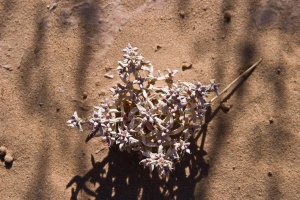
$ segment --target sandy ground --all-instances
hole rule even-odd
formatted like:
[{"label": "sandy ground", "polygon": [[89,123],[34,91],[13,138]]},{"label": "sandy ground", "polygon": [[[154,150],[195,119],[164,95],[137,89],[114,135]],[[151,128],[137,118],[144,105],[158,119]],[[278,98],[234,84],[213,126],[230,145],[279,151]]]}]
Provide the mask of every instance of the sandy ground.
[{"label": "sandy ground", "polygon": [[[250,1],[150,0],[107,0],[103,1],[83,0],[56,1],[58,6],[50,10],[46,8],[56,2],[48,0],[31,1],[19,0],[0,0],[0,145],[5,145],[15,159],[12,166],[5,166],[2,158],[0,164],[0,199],[185,199],[300,199],[300,151],[299,112],[300,40],[300,5],[298,0]],[[105,73],[113,74],[118,60],[122,60],[121,50],[129,43],[140,48],[143,56],[152,62],[155,68],[163,70],[167,67],[180,70],[177,79],[207,83],[213,78],[222,83],[224,87],[261,57],[262,62],[249,77],[223,96],[232,107],[227,113],[218,108],[220,101],[215,103],[207,117],[207,125],[192,142],[192,155],[186,157],[167,180],[160,179],[156,172],[152,173],[140,166],[136,157],[105,146],[98,137],[85,143],[86,135],[66,126],[65,122],[75,110],[84,118],[92,114],[92,107],[110,95],[108,88],[119,81],[117,77],[111,80],[103,77]],[[181,71],[183,61],[194,64],[190,70]],[[83,91],[89,95],[86,99],[82,99]]]}]

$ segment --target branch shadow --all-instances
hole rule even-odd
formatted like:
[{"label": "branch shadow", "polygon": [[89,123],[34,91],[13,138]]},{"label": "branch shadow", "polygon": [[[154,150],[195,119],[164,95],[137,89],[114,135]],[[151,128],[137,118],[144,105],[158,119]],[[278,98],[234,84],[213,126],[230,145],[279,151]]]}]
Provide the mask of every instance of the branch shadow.
[{"label": "branch shadow", "polygon": [[78,65],[75,71],[75,78],[74,76],[76,87],[76,93],[78,97],[82,96],[83,91],[84,93],[85,84],[87,77],[87,69],[90,64],[94,54],[93,44],[94,40],[93,39],[99,35],[100,26],[98,22],[100,16],[100,12],[101,12],[99,3],[95,1],[91,1],[79,3],[75,0],[74,1],[74,5],[71,10],[72,13],[75,13],[79,19],[79,23],[81,30],[80,36],[81,38],[80,56],[78,60]]},{"label": "branch shadow", "polygon": [[[287,110],[289,105],[287,103],[289,94],[287,85],[289,73],[292,73],[284,62],[285,58],[284,55],[285,43],[289,44],[291,36],[294,36],[300,28],[299,24],[300,20],[299,9],[299,2],[295,0],[285,1],[280,2],[274,1],[269,1],[264,5],[259,7],[256,12],[253,13],[256,25],[259,29],[260,34],[269,29],[278,29],[280,33],[278,39],[281,43],[280,48],[273,49],[275,57],[271,67],[269,65],[269,70],[264,78],[265,84],[268,84],[268,88],[274,96],[270,102],[273,106],[272,117],[274,120],[267,128],[266,133],[254,140],[253,149],[259,159],[262,159],[260,150],[263,146],[267,146],[268,153],[272,155],[270,159],[278,159],[282,160],[289,159],[289,152],[291,148],[290,143],[295,140],[295,141],[299,140],[293,136],[288,128],[290,120],[284,117],[291,115]],[[282,198],[282,193],[280,192],[281,184],[280,175],[283,174],[279,172],[275,176],[269,177],[266,185],[267,199],[275,199]],[[271,165],[270,167],[277,171],[277,167]],[[262,131],[257,126],[257,130]]]},{"label": "branch shadow", "polygon": [[16,5],[16,1],[14,0],[6,0],[2,2],[1,1],[0,5],[3,5],[3,11],[5,12],[0,13],[0,40],[3,36],[2,35],[3,30],[6,26],[7,21],[9,21],[10,12],[11,14],[14,10]]},{"label": "branch shadow", "polygon": [[[42,11],[45,6],[43,3],[36,3],[36,18],[33,20],[37,22],[35,29],[33,39],[33,43],[25,54],[18,68],[20,72],[20,79],[18,87],[24,108],[29,115],[37,114],[42,119],[59,123],[60,117],[53,114],[51,105],[55,105],[56,103],[54,99],[50,98],[51,94],[48,87],[49,79],[46,69],[41,64],[42,57],[46,55],[45,46],[45,36],[47,29],[47,16],[44,15]],[[49,145],[47,138],[43,138],[41,145],[36,149],[40,150],[38,154],[39,158],[37,165],[37,170],[32,180],[33,180],[25,194],[25,197],[31,199],[42,199],[46,198],[47,191],[51,191],[52,188],[46,185],[48,166],[49,162],[47,149]],[[40,148],[45,147],[47,148]]]},{"label": "branch shadow", "polygon": [[34,33],[32,45],[28,49],[24,56],[22,58],[20,65],[18,69],[20,72],[20,80],[18,86],[24,107],[28,113],[32,115],[36,114],[43,119],[48,121],[52,121],[57,127],[62,121],[66,120],[59,115],[58,116],[59,108],[59,101],[53,97],[54,95],[54,91],[51,91],[50,85],[51,81],[48,74],[49,69],[45,68],[42,62],[43,58],[47,57],[47,42],[45,36],[48,30],[48,25],[49,23],[48,16],[44,14],[43,10],[45,6],[43,3],[39,3],[36,5],[37,13],[34,21],[37,22]]},{"label": "branch shadow", "polygon": [[[24,108],[29,115],[40,119],[38,123],[43,121],[47,128],[51,130],[51,128],[56,129],[58,133],[66,120],[64,116],[58,114],[59,100],[55,98],[54,91],[51,90],[51,78],[48,73],[50,69],[44,67],[43,58],[45,58],[49,52],[47,48],[48,39],[46,36],[49,26],[49,13],[45,14],[46,3],[40,2],[35,4],[35,8],[36,12],[34,16],[34,22],[36,22],[35,29],[33,34],[32,43],[26,51],[18,68],[20,72],[20,81],[18,81],[18,87]],[[98,18],[98,4],[93,1],[90,1],[79,4],[75,4],[78,6],[73,6],[73,12],[79,14],[76,16],[79,20],[81,45],[79,50],[80,54],[78,61],[78,66],[75,70],[75,74],[74,81],[78,89],[76,93],[81,95],[87,78],[86,69],[91,61],[93,53],[92,46],[93,41],[90,39],[98,35],[98,30],[96,26],[91,26],[91,19]],[[24,195],[27,199],[44,199],[48,197],[53,188],[47,185],[48,180],[49,162],[50,162],[48,149],[52,146],[50,141],[53,135],[45,132],[41,132],[44,136],[41,142],[37,148],[39,152],[37,156],[39,157],[36,167],[36,171],[28,188]],[[64,151],[69,147],[69,140],[65,138],[59,141]],[[75,161],[79,163],[84,163],[83,157]],[[84,147],[78,145],[77,151]]]}]

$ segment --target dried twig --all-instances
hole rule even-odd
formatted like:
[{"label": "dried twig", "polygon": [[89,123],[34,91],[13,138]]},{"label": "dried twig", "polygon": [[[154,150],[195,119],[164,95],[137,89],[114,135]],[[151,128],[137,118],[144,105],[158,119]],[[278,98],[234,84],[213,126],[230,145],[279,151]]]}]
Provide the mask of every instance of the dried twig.
[{"label": "dried twig", "polygon": [[250,67],[238,77],[233,81],[224,89],[220,92],[220,94],[216,96],[209,101],[209,103],[212,103],[214,101],[224,93],[234,84],[239,80],[242,78],[245,78],[249,73],[250,72],[261,63],[262,59],[261,57],[259,61],[258,61]]}]

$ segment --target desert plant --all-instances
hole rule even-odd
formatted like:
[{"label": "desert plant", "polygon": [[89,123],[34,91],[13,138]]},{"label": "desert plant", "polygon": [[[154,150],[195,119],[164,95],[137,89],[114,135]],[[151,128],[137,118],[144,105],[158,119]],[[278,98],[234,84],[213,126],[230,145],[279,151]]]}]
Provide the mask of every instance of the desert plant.
[{"label": "desert plant", "polygon": [[[205,101],[207,94],[213,91],[220,95],[219,90],[220,84],[211,80],[209,84],[205,85],[199,82],[194,84],[189,82],[175,82],[174,77],[178,71],[168,69],[165,75],[159,69],[156,73],[150,61],[145,61],[143,56],[138,53],[138,48],[129,45],[123,50],[124,54],[124,60],[118,62],[117,70],[122,83],[119,83],[110,89],[114,98],[110,101],[107,99],[98,106],[94,106],[94,115],[85,121],[79,118],[76,111],[66,125],[73,127],[78,127],[80,131],[83,131],[82,124],[85,123],[91,126],[90,137],[97,136],[102,136],[104,141],[109,146],[118,145],[120,151],[139,152],[141,156],[140,164],[148,167],[152,171],[155,167],[161,176],[168,176],[174,167],[175,163],[180,161],[186,153],[190,154],[189,144],[189,138],[199,131],[204,120],[204,115],[210,104]],[[166,86],[157,86],[157,81],[164,81]]]}]

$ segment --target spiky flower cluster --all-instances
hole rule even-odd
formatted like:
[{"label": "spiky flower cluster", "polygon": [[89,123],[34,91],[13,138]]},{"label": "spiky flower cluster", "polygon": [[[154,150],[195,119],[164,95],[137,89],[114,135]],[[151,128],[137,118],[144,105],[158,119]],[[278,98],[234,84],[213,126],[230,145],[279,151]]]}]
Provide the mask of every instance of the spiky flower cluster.
[{"label": "spiky flower cluster", "polygon": [[[159,71],[155,74],[152,64],[144,59],[138,52],[138,48],[129,45],[123,50],[124,54],[124,60],[118,62],[117,70],[122,83],[119,83],[110,89],[113,95],[112,101],[107,100],[98,106],[94,107],[94,115],[86,122],[92,126],[90,136],[101,135],[108,146],[117,145],[121,152],[125,150],[129,152],[134,151],[140,152],[143,157],[140,163],[152,170],[156,167],[160,175],[164,176],[168,176],[170,171],[174,168],[174,164],[179,161],[185,153],[190,153],[189,144],[188,139],[201,128],[206,108],[211,105],[205,102],[205,96],[210,92],[214,90],[218,93],[219,84],[215,84],[213,79],[209,85],[203,85],[199,82],[195,84],[188,82],[181,82],[175,83],[174,76],[178,71],[168,69],[166,75]],[[78,127],[82,130],[81,125],[82,121],[75,112],[71,120],[68,121],[68,125],[74,127]],[[156,81],[165,81],[166,86],[160,87],[155,87]]]}]

